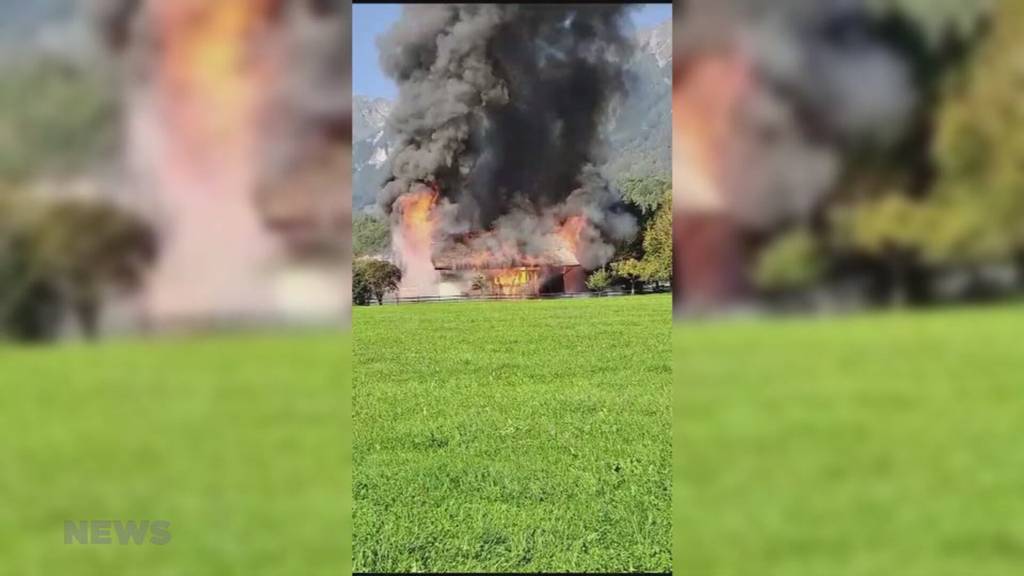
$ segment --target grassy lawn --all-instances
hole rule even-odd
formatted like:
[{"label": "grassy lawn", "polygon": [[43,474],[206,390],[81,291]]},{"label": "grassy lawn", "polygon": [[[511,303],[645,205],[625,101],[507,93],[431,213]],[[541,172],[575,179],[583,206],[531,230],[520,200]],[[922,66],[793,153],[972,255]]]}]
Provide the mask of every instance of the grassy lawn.
[{"label": "grassy lawn", "polygon": [[[0,348],[0,573],[23,576],[64,574],[227,575],[342,574],[349,565],[347,437],[349,336],[302,334],[282,337],[254,336],[153,343],[120,343],[40,349]],[[165,545],[113,545],[64,545],[64,520],[169,520],[172,540]]]},{"label": "grassy lawn", "polygon": [[847,319],[691,324],[675,329],[674,515],[676,574],[699,576],[862,576],[885,574],[905,576],[1021,575],[1024,564],[1024,306],[911,314],[875,315]]},{"label": "grassy lawn", "polygon": [[668,295],[580,300],[427,304],[361,308],[354,312],[353,476],[354,496],[354,568],[358,571],[667,571],[670,567],[671,444],[670,439],[671,301]]}]

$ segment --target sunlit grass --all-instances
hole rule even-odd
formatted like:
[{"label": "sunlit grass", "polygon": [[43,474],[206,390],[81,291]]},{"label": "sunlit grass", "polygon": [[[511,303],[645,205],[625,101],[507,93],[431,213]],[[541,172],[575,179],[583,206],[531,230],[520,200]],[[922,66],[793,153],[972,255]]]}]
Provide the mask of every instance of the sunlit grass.
[{"label": "sunlit grass", "polygon": [[[342,574],[349,565],[349,496],[347,449],[350,344],[348,336],[295,334],[289,336],[241,337],[35,349],[0,347],[0,574],[152,575],[295,574]],[[167,545],[64,545],[64,520],[167,520],[172,538]]]},{"label": "sunlit grass", "polygon": [[668,571],[670,567],[670,349],[671,299],[667,296],[582,300],[430,304],[359,308],[354,314],[354,562],[356,571]]},{"label": "sunlit grass", "polygon": [[907,576],[1010,575],[1024,567],[1024,341],[1024,307],[1003,308],[875,315],[845,319],[731,322],[677,327],[674,334],[674,511],[676,573],[689,576],[770,575],[801,576],[864,576],[884,574]]}]

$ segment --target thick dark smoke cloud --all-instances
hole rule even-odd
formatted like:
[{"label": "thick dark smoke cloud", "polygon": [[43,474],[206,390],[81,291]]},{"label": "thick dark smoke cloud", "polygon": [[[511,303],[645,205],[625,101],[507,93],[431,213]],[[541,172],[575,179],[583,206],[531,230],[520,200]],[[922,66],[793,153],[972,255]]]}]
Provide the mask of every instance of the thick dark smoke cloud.
[{"label": "thick dark smoke cloud", "polygon": [[618,6],[419,5],[406,7],[400,21],[378,40],[382,67],[399,85],[399,98],[389,120],[390,128],[398,137],[398,147],[391,157],[392,178],[379,195],[380,206],[389,213],[397,198],[427,183],[436,186],[442,197],[442,242],[460,233],[490,230],[505,240],[517,243],[526,255],[547,248],[539,239],[572,211],[589,216],[580,256],[585,266],[596,267],[610,259],[615,243],[636,233],[633,218],[617,211],[618,196],[592,167],[601,164],[600,126],[625,92],[624,67],[632,54],[625,8]]},{"label": "thick dark smoke cloud", "polygon": [[685,79],[686,65],[710,54],[740,53],[749,65],[753,76],[750,93],[745,94],[732,127],[729,149],[724,159],[725,191],[731,209],[741,221],[754,228],[769,227],[790,219],[807,216],[833,188],[841,171],[845,152],[860,146],[882,147],[895,143],[907,127],[917,100],[906,61],[872,32],[871,15],[862,0],[692,0],[678,17],[675,33],[677,52]]}]

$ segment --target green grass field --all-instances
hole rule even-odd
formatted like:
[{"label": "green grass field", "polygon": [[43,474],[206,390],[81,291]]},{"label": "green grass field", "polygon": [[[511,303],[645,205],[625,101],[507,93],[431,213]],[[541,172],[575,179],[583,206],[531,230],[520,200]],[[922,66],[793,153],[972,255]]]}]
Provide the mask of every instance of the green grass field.
[{"label": "green grass field", "polygon": [[[671,532],[676,573],[686,576],[869,576],[997,576],[1019,574],[1024,555],[1024,306],[821,320],[739,321],[684,325],[670,334],[668,297],[639,297],[566,301],[430,304],[355,310],[353,436],[348,435],[348,338],[331,335],[246,336],[33,349],[0,347],[0,574],[196,574],[344,574],[349,557],[348,440],[354,436],[354,561],[356,570],[602,571],[668,569]],[[84,519],[163,519],[171,522],[172,541],[165,546],[63,545],[63,521]],[[670,415],[670,338],[674,347],[674,413]]]},{"label": "green grass field", "polygon": [[743,321],[677,327],[674,333],[674,524],[676,573],[685,576],[863,576],[889,574],[904,576],[998,576],[1024,573],[1024,306],[869,316],[827,320]]},{"label": "green grass field", "polygon": [[670,389],[671,298],[664,296],[580,300],[427,304],[358,308],[354,314],[354,377],[353,406],[354,568],[358,571],[667,571],[670,567],[671,480]]},{"label": "green grass field", "polygon": [[[31,349],[0,346],[0,573],[21,576],[67,574],[244,575],[344,574],[349,565],[348,415],[350,343],[348,335],[254,336]],[[64,545],[64,520],[169,520],[172,540],[165,545]]]}]

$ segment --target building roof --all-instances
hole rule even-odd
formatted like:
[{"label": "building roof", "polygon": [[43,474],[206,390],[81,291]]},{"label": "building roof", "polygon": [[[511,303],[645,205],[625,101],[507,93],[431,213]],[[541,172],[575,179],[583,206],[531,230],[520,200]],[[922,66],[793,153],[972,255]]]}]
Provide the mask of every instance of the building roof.
[{"label": "building roof", "polygon": [[517,250],[508,250],[496,252],[480,252],[463,242],[457,242],[443,248],[436,245],[432,262],[436,270],[484,270],[529,267],[565,267],[580,266],[579,261],[569,246],[563,242],[555,242],[551,249],[541,254],[533,255],[524,254]]}]

